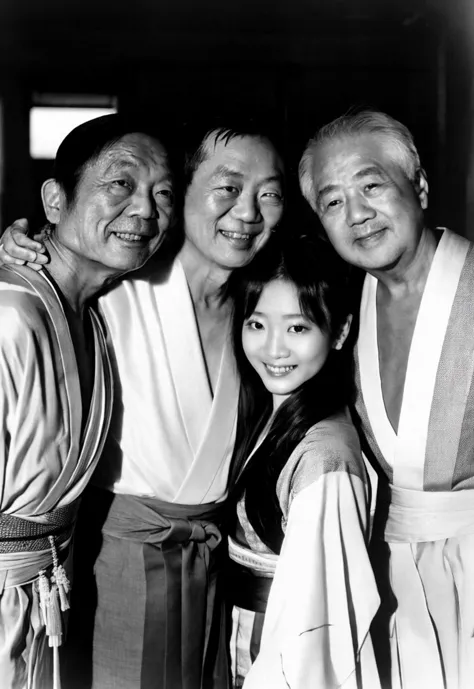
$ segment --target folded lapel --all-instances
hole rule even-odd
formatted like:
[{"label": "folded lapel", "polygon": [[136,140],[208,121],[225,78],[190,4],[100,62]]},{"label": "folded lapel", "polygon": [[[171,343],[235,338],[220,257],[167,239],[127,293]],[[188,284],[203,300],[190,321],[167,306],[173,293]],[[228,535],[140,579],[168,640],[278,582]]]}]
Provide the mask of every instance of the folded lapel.
[{"label": "folded lapel", "polygon": [[89,311],[93,333],[95,358],[94,367],[94,384],[88,418],[85,425],[81,445],[80,454],[72,473],[68,472],[69,478],[65,491],[71,490],[67,502],[69,502],[80,494],[91,476],[100,457],[108,431],[112,410],[113,386],[111,367],[102,327],[97,315],[90,309]]},{"label": "folded lapel", "polygon": [[56,337],[56,342],[52,341],[52,346],[57,345],[51,355],[56,357],[57,364],[62,368],[63,378],[62,383],[66,392],[68,407],[65,413],[69,418],[69,445],[62,469],[54,485],[36,510],[37,513],[47,512],[54,508],[62,495],[71,475],[75,469],[81,446],[82,408],[80,384],[74,348],[65,314],[59,297],[53,284],[44,271],[35,272],[21,266],[15,266],[15,272],[19,273],[22,277],[39,296],[44,304],[50,318],[52,328]]},{"label": "folded lapel", "polygon": [[224,462],[229,462],[233,448],[238,405],[239,383],[230,335],[228,332],[222,355],[218,380],[211,410],[201,429],[201,442],[189,473],[176,499],[182,500],[190,484],[193,494],[207,494],[215,478],[221,469]]},{"label": "folded lapel", "polygon": [[383,397],[379,364],[379,358],[377,336],[377,318],[376,307],[377,279],[367,274],[364,284],[360,313],[360,330],[357,347],[360,375],[360,381],[363,399],[374,437],[381,452],[388,464],[392,467],[394,458],[396,439],[396,435],[386,413]]},{"label": "folded lapel", "polygon": [[408,361],[403,399],[398,431],[398,437],[394,469],[394,485],[423,491],[425,457],[431,408],[439,362],[453,303],[466,256],[469,244],[452,233],[445,231],[441,238],[430,269],[417,317]]},{"label": "folded lapel", "polygon": [[154,288],[166,351],[186,435],[194,457],[198,454],[204,430],[207,426],[212,404],[212,394],[204,361],[199,333],[192,301],[184,271],[179,260],[175,260],[168,280]]}]

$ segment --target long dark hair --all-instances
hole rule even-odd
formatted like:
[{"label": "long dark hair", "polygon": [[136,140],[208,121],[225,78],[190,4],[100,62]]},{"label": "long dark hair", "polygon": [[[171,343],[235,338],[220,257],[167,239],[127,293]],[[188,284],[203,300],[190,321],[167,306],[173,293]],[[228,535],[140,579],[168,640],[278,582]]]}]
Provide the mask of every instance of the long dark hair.
[{"label": "long dark hair", "polygon": [[[302,314],[329,335],[335,342],[352,310],[349,270],[326,242],[306,235],[284,239],[284,233],[274,236],[267,245],[247,267],[234,271],[229,281],[228,289],[233,301],[233,340],[236,360],[241,379],[237,433],[233,460],[236,467],[242,466],[272,415],[272,397],[247,359],[242,346],[242,330],[244,323],[254,312],[265,285],[274,280],[284,280],[296,286]],[[322,369],[281,404],[272,420],[267,435],[246,466],[238,480],[232,495],[236,501],[245,493],[245,505],[248,518],[259,537],[272,551],[279,553],[283,539],[281,521],[283,516],[276,493],[277,480],[290,455],[313,425],[340,410],[348,403],[352,388],[351,353],[349,345],[338,351],[332,349]]]}]

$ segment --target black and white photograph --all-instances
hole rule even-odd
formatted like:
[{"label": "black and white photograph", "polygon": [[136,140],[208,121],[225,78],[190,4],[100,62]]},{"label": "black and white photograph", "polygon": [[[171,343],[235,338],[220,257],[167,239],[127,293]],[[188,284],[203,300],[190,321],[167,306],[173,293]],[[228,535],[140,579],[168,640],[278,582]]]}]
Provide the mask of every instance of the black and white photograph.
[{"label": "black and white photograph", "polygon": [[0,0],[0,689],[472,689],[474,685],[474,0]]}]

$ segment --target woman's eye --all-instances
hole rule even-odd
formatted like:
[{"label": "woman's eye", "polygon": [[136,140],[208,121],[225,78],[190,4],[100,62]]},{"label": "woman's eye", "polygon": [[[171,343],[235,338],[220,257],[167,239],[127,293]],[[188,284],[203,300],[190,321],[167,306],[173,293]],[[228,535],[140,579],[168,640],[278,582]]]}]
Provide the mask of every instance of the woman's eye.
[{"label": "woman's eye", "polygon": [[304,332],[308,330],[308,329],[306,326],[302,325],[295,325],[290,328],[290,332],[293,332],[299,334]]},{"label": "woman's eye", "polygon": [[255,330],[262,330],[264,326],[263,325],[263,324],[257,321],[247,321],[246,324],[245,324],[248,329]]}]

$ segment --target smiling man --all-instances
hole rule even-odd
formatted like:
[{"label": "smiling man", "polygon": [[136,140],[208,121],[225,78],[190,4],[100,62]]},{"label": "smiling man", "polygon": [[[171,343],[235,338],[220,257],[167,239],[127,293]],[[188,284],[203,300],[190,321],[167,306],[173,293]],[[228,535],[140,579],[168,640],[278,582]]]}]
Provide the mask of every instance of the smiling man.
[{"label": "smiling man", "polygon": [[357,355],[357,410],[366,451],[387,479],[381,481],[378,537],[389,544],[390,558],[387,564],[380,559],[387,549],[379,547],[376,564],[390,619],[375,637],[391,647],[391,686],[409,689],[466,689],[471,686],[473,673],[472,632],[474,625],[474,417],[474,251],[471,243],[447,230],[432,230],[425,225],[424,212],[428,204],[428,185],[411,134],[402,124],[381,112],[364,111],[340,118],[323,127],[309,143],[300,162],[300,181],[302,192],[319,217],[331,243],[346,261],[367,271],[362,298]]},{"label": "smiling man", "polygon": [[188,158],[184,213],[184,243],[176,260],[151,267],[110,293],[101,301],[111,336],[121,389],[108,446],[97,482],[115,496],[103,528],[103,545],[95,565],[99,597],[94,644],[94,687],[154,687],[195,689],[228,686],[228,663],[222,604],[217,575],[225,553],[220,532],[237,416],[238,385],[229,335],[229,304],[222,302],[222,288],[232,270],[249,262],[276,226],[283,212],[283,164],[267,138],[224,129],[209,132]]},{"label": "smiling man", "polygon": [[225,553],[220,532],[237,416],[238,385],[229,335],[230,305],[222,302],[222,289],[232,269],[248,263],[276,227],[283,210],[283,164],[267,138],[227,129],[209,131],[196,150],[189,155],[185,172],[187,180],[184,207],[184,242],[177,259],[125,283],[102,300],[114,348],[122,394],[98,483],[115,494],[103,531],[104,541],[96,566],[99,602],[96,620],[94,658],[94,686],[201,689],[228,687],[228,666],[222,602],[217,575]]},{"label": "smiling man", "polygon": [[61,144],[56,157],[54,178],[45,181],[42,191],[43,205],[50,224],[45,243],[50,261],[39,273],[24,265],[0,268],[0,675],[2,687],[40,689],[59,686],[58,649],[63,640],[63,613],[69,606],[70,545],[81,495],[97,464],[106,438],[112,409],[112,374],[101,323],[88,303],[103,287],[126,272],[137,269],[157,250],[171,221],[173,211],[171,177],[167,154],[161,143],[138,124],[113,115],[86,123],[72,131]]},{"label": "smiling man", "polygon": [[[82,566],[94,558],[95,578],[88,595],[80,593],[84,615],[97,587],[97,610],[95,615],[93,685],[99,689],[224,689],[230,685],[223,603],[218,576],[226,552],[220,531],[233,448],[239,388],[229,336],[230,305],[223,300],[223,288],[233,268],[246,265],[274,231],[283,213],[283,163],[270,141],[255,129],[213,128],[190,143],[185,166],[184,241],[176,259],[161,256],[99,300],[107,323],[116,381],[115,409],[108,444],[94,481],[95,487],[83,509],[79,551]],[[4,235],[1,258],[7,261],[6,251],[15,252],[19,260],[38,260],[39,246],[23,235],[25,229]],[[76,621],[75,625],[78,637],[84,634]]]}]

